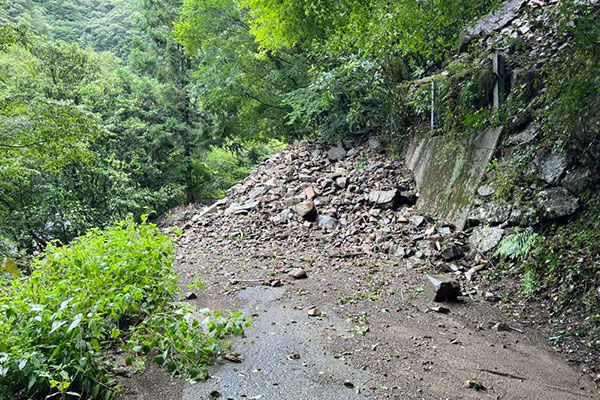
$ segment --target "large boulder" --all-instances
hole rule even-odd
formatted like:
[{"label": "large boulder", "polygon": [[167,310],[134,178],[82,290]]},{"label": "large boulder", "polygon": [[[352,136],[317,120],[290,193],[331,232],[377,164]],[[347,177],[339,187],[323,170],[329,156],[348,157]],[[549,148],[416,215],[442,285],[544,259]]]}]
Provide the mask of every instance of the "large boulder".
[{"label": "large boulder", "polygon": [[570,193],[567,189],[560,187],[553,187],[538,193],[535,199],[535,203],[544,218],[551,219],[561,218],[569,216],[575,213],[579,208],[579,203],[577,198]]},{"label": "large boulder", "polygon": [[542,180],[551,185],[555,185],[559,182],[567,167],[567,155],[563,152],[550,152],[543,155],[538,161],[538,177]]}]

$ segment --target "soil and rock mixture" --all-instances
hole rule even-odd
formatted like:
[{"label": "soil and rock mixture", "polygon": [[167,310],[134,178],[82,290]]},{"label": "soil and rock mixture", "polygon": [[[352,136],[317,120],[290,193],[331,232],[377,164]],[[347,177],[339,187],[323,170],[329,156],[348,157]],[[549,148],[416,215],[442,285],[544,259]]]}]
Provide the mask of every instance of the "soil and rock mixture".
[{"label": "soil and rock mixture", "polygon": [[183,286],[198,276],[207,288],[190,301],[218,310],[239,310],[254,320],[244,338],[234,340],[233,348],[240,353],[241,363],[223,362],[211,369],[211,380],[191,386],[170,378],[155,368],[123,384],[132,388],[121,396],[125,399],[323,399],[593,399],[599,397],[594,384],[582,366],[570,362],[546,343],[546,334],[531,323],[502,311],[500,295],[486,290],[479,281],[481,272],[491,266],[485,255],[469,249],[467,236],[447,222],[434,220],[413,209],[418,196],[411,175],[398,160],[385,155],[376,139],[362,144],[346,142],[333,146],[311,141],[300,142],[262,163],[246,180],[232,188],[226,198],[202,210],[193,207],[177,210],[165,224],[181,228],[176,267]]}]

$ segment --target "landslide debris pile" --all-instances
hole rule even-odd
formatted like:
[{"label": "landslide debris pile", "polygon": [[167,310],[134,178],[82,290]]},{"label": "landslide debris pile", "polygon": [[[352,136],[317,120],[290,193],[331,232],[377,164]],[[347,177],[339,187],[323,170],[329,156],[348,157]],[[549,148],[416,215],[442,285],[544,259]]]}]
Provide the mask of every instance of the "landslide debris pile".
[{"label": "landslide debris pile", "polygon": [[276,249],[321,248],[324,256],[343,257],[373,256],[402,261],[409,268],[431,267],[436,270],[469,277],[487,263],[479,254],[466,255],[465,235],[448,223],[436,222],[417,212],[413,207],[418,197],[411,174],[399,160],[386,156],[375,138],[366,143],[358,144],[346,141],[333,146],[315,141],[302,141],[286,149],[259,165],[247,179],[231,188],[227,197],[200,212],[191,208],[179,215],[180,220],[174,222],[184,231],[180,244],[182,248],[194,248],[194,243],[202,242],[216,248],[243,250],[249,256],[270,254]]}]

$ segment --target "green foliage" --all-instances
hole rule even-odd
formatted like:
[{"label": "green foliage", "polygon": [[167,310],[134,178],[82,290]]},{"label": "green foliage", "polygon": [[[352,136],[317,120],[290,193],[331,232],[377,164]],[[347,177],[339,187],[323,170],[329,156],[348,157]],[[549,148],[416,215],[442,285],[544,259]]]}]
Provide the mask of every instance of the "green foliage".
[{"label": "green foliage", "polygon": [[335,54],[352,53],[370,54],[377,57],[385,57],[392,53],[407,56],[417,64],[427,68],[427,62],[440,60],[455,46],[460,32],[472,19],[487,12],[499,2],[494,1],[464,2],[453,0],[430,0],[426,1],[404,0],[391,3],[381,0],[347,0],[332,2],[317,0],[296,1],[290,0],[245,0],[241,3],[250,10],[250,24],[258,42],[266,49],[276,50],[298,46],[311,50],[324,50]]},{"label": "green foliage", "polygon": [[[400,102],[404,105],[399,109],[397,118],[406,120],[407,129],[415,133],[421,126],[429,124],[431,110],[432,80],[435,86],[435,110],[437,131],[447,136],[463,137],[486,127],[492,122],[491,104],[492,100],[492,84],[493,80],[490,63],[477,61],[465,57],[449,64],[443,73],[424,80],[410,81],[404,83],[403,97]],[[486,54],[480,57],[487,59]]]},{"label": "green foliage", "polygon": [[4,10],[0,10],[0,22],[9,21],[26,26],[37,35],[45,35],[54,40],[60,40],[85,46],[89,45],[98,51],[110,51],[123,58],[128,57],[132,41],[139,35],[134,29],[135,19],[139,13],[136,0],[46,0],[42,1],[20,0],[10,0]]},{"label": "green foliage", "polygon": [[194,96],[199,99],[198,106],[209,123],[208,129],[211,137],[223,141],[236,140],[240,142],[266,141],[271,138],[286,139],[300,137],[307,132],[300,127],[290,123],[287,114],[292,110],[285,102],[287,94],[304,85],[308,68],[306,56],[294,51],[270,52],[261,52],[248,26],[246,13],[236,1],[185,0],[181,13],[181,17],[175,25],[175,37],[185,46],[187,53],[199,61],[194,76]]},{"label": "green foliage", "polygon": [[[318,134],[333,140],[349,135],[360,135],[373,131],[397,132],[405,130],[412,120],[405,114],[394,109],[403,107],[404,99],[395,94],[397,84],[441,61],[456,43],[459,33],[471,19],[491,9],[496,2],[420,1],[406,0],[398,2],[345,0],[336,2],[251,0],[221,2],[212,0],[185,0],[180,19],[176,26],[176,37],[185,46],[188,53],[201,59],[197,77],[202,90],[202,102],[217,127],[227,127],[219,132],[238,131],[237,126],[248,126],[255,137],[264,133],[279,137],[294,137]],[[466,125],[483,125],[487,116],[480,112],[469,115],[463,120]]]},{"label": "green foliage", "polygon": [[[14,400],[59,395],[63,397],[110,398],[115,391],[114,367],[109,360],[107,349],[114,346],[124,346],[130,353],[126,362],[143,368],[143,361],[153,349],[159,355],[153,360],[171,372],[193,380],[206,376],[204,366],[213,361],[229,345],[221,340],[226,336],[243,334],[243,317],[237,313],[226,316],[173,302],[180,294],[176,276],[171,269],[173,258],[171,241],[153,225],[144,223],[137,225],[128,221],[102,231],[94,230],[64,247],[52,243],[33,263],[31,276],[0,285],[0,399]],[[199,319],[200,314],[207,318],[205,328]]]},{"label": "green foliage", "polygon": [[527,228],[526,230],[506,236],[500,244],[494,255],[502,257],[506,257],[512,260],[519,259],[524,259],[529,255],[531,250],[540,243],[543,239],[540,235],[534,232],[532,228]]},{"label": "green foliage", "polygon": [[522,279],[521,293],[525,295],[530,295],[534,293],[539,287],[539,285],[535,270],[531,265],[527,265]]},{"label": "green foliage", "polygon": [[544,71],[546,91],[543,96],[544,106],[542,116],[547,129],[554,133],[561,143],[569,143],[575,145],[580,149],[583,161],[594,167],[598,167],[595,156],[600,150],[597,138],[600,131],[600,78],[597,72],[600,67],[600,55],[598,48],[600,41],[600,15],[598,8],[585,2],[565,1],[557,8],[556,18],[564,33],[572,37],[571,43],[562,53],[546,66]]},{"label": "green foliage", "polygon": [[311,82],[307,87],[296,90],[287,95],[284,102],[290,106],[292,110],[288,115],[288,124],[292,125],[297,124],[304,127],[306,132],[316,134],[331,140],[338,140],[349,135],[363,135],[371,131],[379,130],[386,124],[387,116],[384,111],[389,108],[381,106],[389,101],[389,97],[386,91],[385,77],[380,65],[374,62],[354,58],[343,60],[338,67],[313,69],[310,74]]}]

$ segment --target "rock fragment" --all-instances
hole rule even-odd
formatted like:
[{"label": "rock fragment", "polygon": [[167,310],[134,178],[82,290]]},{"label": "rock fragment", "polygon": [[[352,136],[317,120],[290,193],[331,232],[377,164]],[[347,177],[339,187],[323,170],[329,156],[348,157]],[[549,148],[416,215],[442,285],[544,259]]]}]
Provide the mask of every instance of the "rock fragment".
[{"label": "rock fragment", "polygon": [[555,187],[539,192],[535,199],[535,204],[541,212],[543,216],[548,219],[554,219],[566,217],[572,215],[579,209],[578,199],[570,193],[567,189],[560,187]]},{"label": "rock fragment", "polygon": [[426,275],[430,285],[433,289],[435,294],[433,301],[436,302],[455,302],[461,294],[460,286],[459,282],[455,279],[447,276],[437,275]]},{"label": "rock fragment", "polygon": [[469,243],[472,248],[477,251],[483,253],[487,252],[491,250],[497,246],[500,242],[504,234],[504,230],[502,228],[486,226],[480,226],[474,229],[469,239]]},{"label": "rock fragment", "polygon": [[443,249],[440,254],[440,255],[444,260],[448,262],[457,260],[463,257],[464,253],[460,247],[456,245],[452,245]]},{"label": "rock fragment", "polygon": [[373,204],[382,208],[389,209],[394,208],[397,206],[399,191],[395,189],[393,190],[382,191],[378,190],[372,190],[369,194],[368,199],[369,203]]},{"label": "rock fragment", "polygon": [[298,280],[307,278],[307,274],[306,271],[301,268],[294,268],[290,273],[290,274],[293,278]]},{"label": "rock fragment", "polygon": [[312,201],[306,201],[298,204],[294,207],[295,212],[299,217],[303,219],[311,222],[315,220],[317,216],[317,211],[315,206]]},{"label": "rock fragment", "polygon": [[332,217],[323,215],[319,215],[316,221],[318,225],[319,226],[327,229],[332,230],[336,229],[338,225],[338,220]]}]

